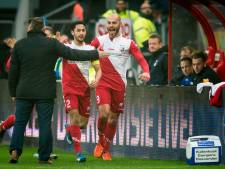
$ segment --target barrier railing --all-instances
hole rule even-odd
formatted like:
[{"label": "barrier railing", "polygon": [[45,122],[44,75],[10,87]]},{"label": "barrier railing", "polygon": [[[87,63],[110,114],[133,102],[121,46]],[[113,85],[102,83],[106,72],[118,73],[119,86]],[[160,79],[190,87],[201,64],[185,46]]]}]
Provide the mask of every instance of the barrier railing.
[{"label": "barrier railing", "polygon": [[[202,94],[197,94],[195,87],[162,87],[128,86],[126,93],[126,99],[125,110],[119,119],[117,133],[113,141],[112,152],[114,155],[123,156],[131,156],[144,158],[165,159],[185,159],[185,147],[189,136],[204,135],[216,135],[220,137],[222,143],[224,143],[224,130],[223,126],[224,112],[224,106],[220,108],[209,106],[208,89],[204,89]],[[55,146],[69,150],[70,146],[63,141],[65,133],[64,125],[68,120],[66,115],[62,98],[61,85],[58,83],[57,90],[57,96],[53,119],[54,142]],[[97,127],[97,110],[93,95],[92,100],[91,114],[87,128],[82,134],[82,142],[84,149],[91,153],[92,153],[95,144],[98,140]],[[8,113],[13,111],[13,105],[12,105],[8,94],[7,81],[1,80],[0,83],[1,88],[0,93],[0,118],[3,119]],[[35,110],[29,123],[26,130],[26,136],[32,139],[38,137],[37,117]]]}]

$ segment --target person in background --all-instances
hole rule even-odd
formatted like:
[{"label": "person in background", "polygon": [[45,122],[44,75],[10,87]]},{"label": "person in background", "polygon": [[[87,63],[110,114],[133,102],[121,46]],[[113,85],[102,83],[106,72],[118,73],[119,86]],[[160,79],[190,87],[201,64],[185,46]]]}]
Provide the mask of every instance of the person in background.
[{"label": "person in background", "polygon": [[[56,75],[56,80],[60,82],[60,81],[62,77],[62,58],[60,58],[62,57],[58,58],[55,66],[55,70],[54,68]],[[58,38],[58,33],[56,33],[56,38],[60,43],[65,44],[70,44],[71,42],[71,41],[67,35],[65,34],[59,35],[59,36]]]},{"label": "person in background", "polygon": [[206,65],[207,55],[205,52],[199,51],[197,51],[193,53],[192,58],[192,62],[194,73],[193,77],[194,85],[195,85],[199,84],[197,83],[210,82],[214,84],[221,82],[221,81],[216,73],[210,67]]},{"label": "person in background", "polygon": [[67,35],[65,34],[61,34],[59,39],[59,43],[60,42],[64,44],[70,44],[71,42],[71,41]]},{"label": "person in background", "polygon": [[71,49],[66,47],[55,39],[51,38],[47,38],[43,32],[44,23],[42,18],[38,17],[29,19],[27,30],[28,37],[20,40],[15,44],[11,61],[9,73],[9,89],[12,100],[16,102],[16,109],[15,116],[16,118],[11,139],[9,151],[11,156],[10,163],[17,163],[19,158],[22,153],[23,146],[24,132],[34,106],[35,104],[38,115],[39,137],[39,147],[38,151],[39,157],[39,163],[48,164],[52,164],[52,161],[50,157],[52,150],[52,137],[51,122],[54,104],[54,99],[56,96],[56,81],[54,73],[54,68],[56,61],[59,56],[72,60],[78,60],[82,61],[87,60],[94,60],[109,55],[107,53],[95,50],[86,51]]},{"label": "person in background", "polygon": [[110,9],[105,12],[102,16],[105,18],[107,18],[113,14],[115,14],[119,15],[121,19],[130,19],[132,23],[133,22],[139,17],[139,16],[138,12],[128,9],[128,2],[125,0],[116,0],[116,8],[114,9]]},{"label": "person in background", "polygon": [[[54,38],[58,40],[61,43],[65,44],[70,43],[69,37],[66,35],[65,34],[61,35],[60,32],[56,32],[52,27],[48,26],[44,26],[43,31],[45,33],[46,37],[50,38]],[[58,58],[54,69],[55,70],[56,80],[59,81],[61,80],[62,64],[62,58]]]},{"label": "person in background", "polygon": [[46,35],[48,38],[55,38],[55,30],[50,26],[44,26],[43,31]]},{"label": "person in background", "polygon": [[84,8],[83,8],[81,3],[80,0],[77,0],[74,5],[73,7],[72,20],[73,21],[84,21]]},{"label": "person in background", "polygon": [[154,35],[151,35],[148,41],[149,49],[149,53],[145,55],[145,57],[149,64],[151,70],[150,74],[151,78],[147,83],[147,85],[164,85],[168,84],[168,57],[167,46],[163,46],[160,35],[156,34],[152,34]]},{"label": "person in background", "polygon": [[[189,57],[191,60],[192,55],[195,51],[196,50],[192,47],[188,45],[187,46],[183,46],[180,50],[179,57],[179,63],[182,59],[183,58]],[[173,77],[173,81],[175,79],[178,79],[183,77],[183,73],[181,68],[181,64],[179,64],[181,63],[177,64],[175,72]]]},{"label": "person in background", "polygon": [[183,47],[182,47],[180,51],[180,59],[184,58],[185,57],[190,57],[190,59],[195,50],[194,48],[188,45]]},{"label": "person in background", "polygon": [[154,33],[156,33],[156,29],[154,24],[151,20],[151,18],[152,10],[150,4],[146,1],[141,5],[140,10],[140,16],[134,21],[133,26],[133,31],[135,40],[139,48],[143,48],[144,46],[143,42],[148,41],[149,37]]},{"label": "person in background", "polygon": [[173,78],[170,82],[170,85],[181,86],[192,86],[194,84],[193,81],[193,74],[192,59],[189,57],[183,57],[180,61],[180,68],[181,66],[182,75],[178,77]]},{"label": "person in background", "polygon": [[7,129],[11,128],[14,124],[15,122],[15,115],[9,115],[4,121],[0,122],[0,142],[1,142]]},{"label": "person in background", "polygon": [[164,23],[166,24],[167,22],[169,6],[168,4],[168,0],[152,0],[148,1],[150,2],[152,10],[152,18],[153,18],[152,20],[154,23],[156,27],[158,33],[161,34],[162,34],[162,24]]},{"label": "person in background", "polygon": [[0,79],[7,79],[8,77],[7,63],[9,62],[11,54],[12,54],[12,50],[16,42],[16,39],[11,37],[5,39],[1,42],[0,43]]}]

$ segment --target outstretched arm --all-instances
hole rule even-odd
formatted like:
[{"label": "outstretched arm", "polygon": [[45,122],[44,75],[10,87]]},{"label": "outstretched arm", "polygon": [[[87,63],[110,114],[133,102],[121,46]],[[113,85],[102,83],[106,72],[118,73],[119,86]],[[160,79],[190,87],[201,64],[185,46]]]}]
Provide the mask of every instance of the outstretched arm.
[{"label": "outstretched arm", "polygon": [[[96,49],[100,47],[100,43],[98,39],[99,38],[94,38],[91,43],[91,45],[95,47]],[[100,50],[102,50],[101,48]]]},{"label": "outstretched arm", "polygon": [[58,40],[53,39],[54,43],[53,50],[55,50],[56,54],[56,56],[61,56],[66,59],[79,61],[94,60],[98,60],[96,59],[107,57],[108,55],[107,53],[103,51],[93,50],[82,50],[72,49],[64,45],[57,41]]},{"label": "outstretched arm", "polygon": [[150,79],[149,68],[149,66],[147,62],[139,49],[136,44],[132,41],[131,40],[130,48],[130,52],[134,57],[137,61],[141,67],[143,71],[142,75],[141,73],[139,77],[141,80],[148,81]]}]

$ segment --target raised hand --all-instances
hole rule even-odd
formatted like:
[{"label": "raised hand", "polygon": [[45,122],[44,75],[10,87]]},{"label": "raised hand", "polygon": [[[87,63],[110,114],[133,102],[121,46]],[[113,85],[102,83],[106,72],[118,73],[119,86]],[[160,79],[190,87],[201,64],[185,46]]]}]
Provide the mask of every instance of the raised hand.
[{"label": "raised hand", "polygon": [[145,81],[151,80],[150,79],[150,74],[146,72],[145,72],[141,74],[140,73],[139,79]]}]

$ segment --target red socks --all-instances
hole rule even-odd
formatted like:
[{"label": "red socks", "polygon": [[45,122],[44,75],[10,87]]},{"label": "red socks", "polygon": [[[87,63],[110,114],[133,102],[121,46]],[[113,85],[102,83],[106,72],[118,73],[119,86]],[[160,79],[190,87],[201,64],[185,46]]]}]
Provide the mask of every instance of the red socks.
[{"label": "red socks", "polygon": [[74,150],[77,154],[78,153],[82,152],[81,145],[80,146],[81,138],[81,131],[79,126],[74,125],[71,125],[66,129],[68,133],[69,132],[71,136],[74,143]]},{"label": "red socks", "polygon": [[9,117],[4,121],[3,122],[0,126],[0,129],[1,127],[4,131],[5,130],[13,126],[15,122],[15,115],[9,115],[11,116],[7,116]]},{"label": "red socks", "polygon": [[104,131],[105,135],[105,141],[104,150],[105,152],[109,151],[110,145],[110,144],[112,141],[115,135],[116,131],[117,124],[111,124],[107,123]]},{"label": "red socks", "polygon": [[99,142],[103,147],[105,143],[104,133],[104,130],[106,126],[106,121],[101,119],[102,118],[98,118],[98,125],[97,123],[98,127],[99,141]]}]

